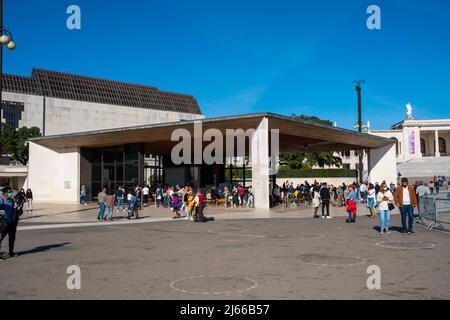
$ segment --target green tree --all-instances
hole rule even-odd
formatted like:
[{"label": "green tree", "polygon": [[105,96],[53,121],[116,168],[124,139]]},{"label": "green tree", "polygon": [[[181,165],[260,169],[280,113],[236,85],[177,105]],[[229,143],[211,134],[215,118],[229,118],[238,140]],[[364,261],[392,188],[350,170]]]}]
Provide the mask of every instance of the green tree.
[{"label": "green tree", "polygon": [[321,119],[317,117],[313,116],[309,116],[301,114],[301,115],[292,114],[291,117],[298,120],[315,123],[329,126],[333,126],[333,122],[331,120],[327,120]]},{"label": "green tree", "polygon": [[11,160],[21,163],[23,165],[27,165],[29,158],[29,146],[27,140],[31,138],[41,136],[40,129],[36,127],[29,128],[25,127],[19,129],[14,131],[12,127],[8,125],[4,125],[0,133],[0,154],[10,156]]},{"label": "green tree", "polygon": [[[330,151],[331,152],[320,152],[308,153],[300,154],[302,153],[290,154],[280,154],[280,166],[288,166],[292,169],[311,168],[315,166],[318,166],[322,168],[326,166],[335,166],[339,167],[342,166],[342,159],[339,157],[334,155],[334,152]],[[333,126],[333,122],[330,120],[324,120],[314,116],[300,115],[292,114],[291,117],[298,120],[330,126]]]},{"label": "green tree", "polygon": [[2,124],[2,127],[0,131],[0,155],[10,155],[14,152],[15,146],[15,132],[11,126],[7,124]]},{"label": "green tree", "polygon": [[297,153],[293,154],[295,153],[289,154],[291,153],[286,153],[284,154],[280,154],[279,158],[281,167],[282,166],[288,166],[293,169],[300,169],[304,167],[305,163],[305,158],[306,160],[305,154]]},{"label": "green tree", "polygon": [[307,161],[306,159],[307,166],[311,168],[315,166],[319,166],[320,168],[324,168],[325,166],[329,166],[334,167],[332,166],[341,167],[342,165],[342,160],[339,156],[335,156],[333,152],[317,152],[315,153],[311,153],[307,155]]}]

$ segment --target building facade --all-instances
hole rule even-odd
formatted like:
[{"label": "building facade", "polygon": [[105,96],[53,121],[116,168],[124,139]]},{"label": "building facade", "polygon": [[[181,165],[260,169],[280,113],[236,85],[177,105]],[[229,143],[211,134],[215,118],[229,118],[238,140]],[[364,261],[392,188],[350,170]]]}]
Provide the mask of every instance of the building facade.
[{"label": "building facade", "polygon": [[[5,74],[3,80],[3,100],[0,110],[0,125],[8,124],[15,129],[22,127],[39,127],[44,136],[120,128],[150,124],[195,120],[204,118],[197,102],[193,96],[162,91],[158,88],[57,72],[38,69],[34,69],[30,77]],[[16,189],[24,185],[26,180],[23,167],[17,166],[11,166],[6,155],[0,155],[0,184],[7,184]]]},{"label": "building facade", "polygon": [[[369,150],[371,160],[369,169],[371,180],[384,179],[392,181],[396,179],[395,147],[393,142],[389,139],[339,128],[306,122],[277,114],[259,113],[188,121],[167,123],[36,138],[30,140],[30,159],[28,175],[28,183],[34,191],[35,200],[39,202],[54,202],[75,203],[79,202],[79,191],[81,186],[87,186],[89,194],[93,200],[103,186],[113,191],[119,184],[129,190],[134,190],[136,185],[153,184],[146,172],[150,165],[163,172],[163,178],[158,181],[157,177],[153,182],[171,185],[190,185],[195,188],[200,187],[217,186],[221,188],[227,185],[231,187],[241,183],[240,179],[248,174],[255,197],[255,208],[269,209],[269,199],[276,177],[277,158],[279,153],[316,152],[334,150]],[[232,159],[248,158],[250,166],[240,167]],[[178,145],[183,145],[183,161],[178,161]],[[183,130],[182,140],[172,139],[175,132]],[[214,161],[206,160],[207,156],[214,153]],[[48,166],[49,161],[53,163],[52,167]],[[248,131],[254,132],[247,136]]]},{"label": "building facade", "polygon": [[[408,176],[419,180],[430,179],[435,175],[450,177],[450,119],[438,119],[418,120],[414,119],[412,112],[412,106],[408,103],[406,119],[393,125],[387,130],[374,130],[367,124],[368,133],[393,140],[396,145],[396,159],[398,166],[398,176]],[[350,169],[359,169],[359,163],[358,151],[344,151],[339,154],[342,158],[344,167]],[[367,152],[364,152],[363,162],[364,178],[367,178],[367,170],[369,158]]]}]

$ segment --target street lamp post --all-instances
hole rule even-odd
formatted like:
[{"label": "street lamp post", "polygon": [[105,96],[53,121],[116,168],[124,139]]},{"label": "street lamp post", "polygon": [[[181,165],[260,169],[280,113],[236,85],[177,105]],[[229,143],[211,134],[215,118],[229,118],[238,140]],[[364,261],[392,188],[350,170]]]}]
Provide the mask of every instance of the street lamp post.
[{"label": "street lamp post", "polygon": [[[352,82],[356,84],[356,89],[358,96],[358,132],[361,133],[363,128],[362,121],[362,91],[361,84],[365,83],[365,81],[363,80],[356,80]],[[359,178],[359,182],[362,183],[363,181],[363,150],[359,150]]]},{"label": "street lamp post", "polygon": [[[1,114],[3,103],[2,97],[3,89],[3,45],[6,45],[7,48],[12,51],[16,49],[16,43],[14,42],[12,34],[6,29],[3,26],[3,0],[0,0],[0,116]],[[2,128],[1,121],[1,117],[0,120],[0,129]]]}]

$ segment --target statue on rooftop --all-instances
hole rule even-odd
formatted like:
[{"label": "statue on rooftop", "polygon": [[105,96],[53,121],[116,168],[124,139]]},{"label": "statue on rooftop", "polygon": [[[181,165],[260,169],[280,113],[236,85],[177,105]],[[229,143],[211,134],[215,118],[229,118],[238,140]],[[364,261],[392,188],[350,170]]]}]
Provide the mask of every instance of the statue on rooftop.
[{"label": "statue on rooftop", "polygon": [[407,117],[406,120],[411,120],[415,119],[413,117],[413,111],[412,113],[413,108],[411,104],[412,103],[407,103],[406,106],[406,113]]}]

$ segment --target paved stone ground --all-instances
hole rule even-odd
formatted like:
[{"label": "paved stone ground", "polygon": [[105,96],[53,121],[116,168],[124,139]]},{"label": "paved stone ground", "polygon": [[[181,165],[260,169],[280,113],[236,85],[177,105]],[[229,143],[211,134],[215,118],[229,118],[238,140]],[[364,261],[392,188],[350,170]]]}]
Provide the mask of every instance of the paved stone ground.
[{"label": "paved stone ground", "polygon": [[[214,222],[199,224],[183,221],[153,221],[147,218],[138,223],[130,222],[61,228],[46,226],[39,230],[22,230],[18,232],[17,247],[20,256],[0,262],[0,299],[450,299],[450,249],[450,234],[443,232],[427,232],[423,226],[416,226],[417,236],[403,236],[394,231],[391,235],[381,236],[373,229],[379,220],[361,217],[357,224],[347,225],[340,216],[330,220],[289,217],[296,215],[295,211],[270,213],[269,218],[254,219],[267,213],[252,212],[238,216],[223,215]],[[66,268],[70,265],[80,265],[82,290],[72,292],[66,288]],[[367,269],[371,264],[381,267],[381,290],[368,290],[366,284],[368,276]],[[394,225],[399,225],[399,216],[393,216]],[[22,222],[22,226],[36,226],[36,223]],[[6,249],[6,240],[1,248]]]}]

